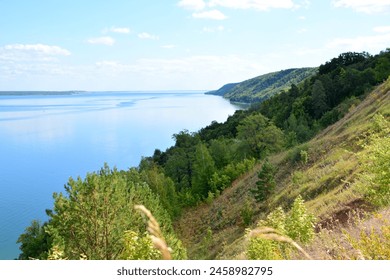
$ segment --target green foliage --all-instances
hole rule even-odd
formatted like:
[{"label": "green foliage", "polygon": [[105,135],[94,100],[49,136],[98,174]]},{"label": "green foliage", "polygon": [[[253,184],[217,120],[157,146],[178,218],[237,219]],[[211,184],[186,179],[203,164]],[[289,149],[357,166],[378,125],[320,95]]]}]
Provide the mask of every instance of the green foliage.
[{"label": "green foliage", "polygon": [[158,197],[140,178],[140,174],[134,169],[124,172],[120,172],[105,165],[98,173],[89,173],[84,180],[80,178],[76,180],[70,178],[65,188],[66,194],[54,194],[54,208],[50,215],[51,219],[47,227],[48,233],[54,238],[53,247],[63,248],[64,256],[69,259],[79,259],[81,255],[89,259],[119,259],[123,249],[123,236],[126,231],[130,230],[140,234],[146,231],[145,224],[140,215],[135,213],[134,205],[143,204],[153,213],[161,225],[163,233],[169,233],[173,231],[169,215],[162,207]]},{"label": "green foliage", "polygon": [[326,93],[322,83],[320,80],[316,80],[313,86],[311,95],[313,104],[314,114],[316,118],[317,118],[323,115],[323,113],[327,111],[328,109]]},{"label": "green foliage", "polygon": [[269,119],[265,117],[261,114],[253,114],[244,119],[240,124],[237,129],[238,133],[238,138],[243,141],[243,143],[249,147],[250,152],[253,157],[257,158],[261,158],[265,156],[270,153],[278,151],[282,148],[284,140],[284,136],[282,131],[273,124]]},{"label": "green foliage", "polygon": [[168,212],[172,218],[179,216],[181,210],[177,192],[176,193],[174,182],[168,177],[155,165],[154,165],[146,169],[141,172],[141,179],[149,186],[151,190],[159,196],[160,201],[163,206]]},{"label": "green foliage", "polygon": [[233,140],[229,139],[221,138],[217,139],[210,140],[209,151],[215,163],[215,167],[218,169],[221,169],[228,164],[233,161],[234,156],[235,152],[236,154],[237,148]]},{"label": "green foliage", "polygon": [[379,229],[375,229],[372,227],[368,229],[361,229],[360,232],[359,237],[354,237],[346,232],[345,235],[347,239],[354,249],[359,251],[363,255],[364,259],[369,260],[390,260],[390,225],[388,221],[385,221],[383,225]]},{"label": "green foliage", "polygon": [[309,158],[309,154],[308,152],[309,148],[307,144],[303,144],[298,146],[297,146],[290,150],[287,155],[286,159],[292,163],[296,163],[301,162],[304,164],[306,164]]},{"label": "green foliage", "polygon": [[227,175],[223,174],[223,172],[214,172],[209,181],[210,186],[212,191],[220,190],[224,190],[232,181],[231,177],[230,177]]},{"label": "green foliage", "polygon": [[284,234],[286,233],[286,223],[287,217],[282,207],[278,207],[267,216],[266,219],[259,222],[258,226],[265,226],[270,227]]},{"label": "green foliage", "polygon": [[49,250],[51,247],[52,240],[50,236],[46,233],[45,228],[45,223],[43,226],[38,220],[33,220],[30,226],[26,228],[24,233],[19,236],[17,243],[21,244],[19,248],[22,252],[19,256],[19,260],[38,259],[42,260],[47,259]]},{"label": "green foliage", "polygon": [[258,238],[252,238],[249,242],[248,246],[245,253],[246,257],[250,260],[282,260],[287,258],[284,254],[284,253],[281,249],[281,245],[276,241],[269,240]]},{"label": "green foliage", "polygon": [[359,154],[359,158],[362,164],[364,172],[361,174],[362,188],[364,193],[369,201],[375,205],[382,207],[390,205],[390,148],[390,139],[389,135],[390,131],[390,123],[381,115],[375,115],[373,119],[372,126],[365,144],[363,144],[364,150]]},{"label": "green foliage", "polygon": [[254,214],[253,208],[249,200],[246,200],[244,205],[241,210],[240,213],[241,218],[245,227],[247,227],[252,223]]},{"label": "green foliage", "polygon": [[119,258],[126,260],[156,260],[161,259],[161,253],[155,248],[149,235],[145,234],[140,236],[137,232],[131,231],[125,231],[123,239],[123,250]]},{"label": "green foliage", "polygon": [[308,156],[308,152],[305,150],[301,150],[300,153],[300,159],[303,164],[306,165],[308,162],[309,157]]},{"label": "green foliage", "polygon": [[204,144],[200,143],[196,148],[196,152],[194,161],[193,166],[192,184],[193,190],[192,188],[194,194],[199,196],[203,198],[206,198],[211,188],[209,184],[209,181],[215,171],[215,165],[213,160],[207,148]]},{"label": "green foliage", "polygon": [[[299,195],[294,202],[290,211],[286,216],[286,214],[281,207],[279,207],[269,214],[266,219],[259,222],[258,227],[269,227],[274,229],[282,234],[291,238],[296,242],[309,243],[314,237],[314,225],[315,219],[313,215],[308,213],[304,205],[302,198]],[[246,254],[248,258],[253,260],[258,259],[288,259],[292,249],[291,245],[279,242],[276,237],[275,240],[268,240],[257,237],[250,239],[247,247]]]},{"label": "green foliage", "polygon": [[276,168],[270,163],[266,160],[262,166],[262,168],[258,175],[259,180],[256,183],[257,187],[251,191],[256,201],[261,202],[268,198],[269,194],[273,191],[276,185],[275,178]]},{"label": "green foliage", "polygon": [[200,243],[200,248],[199,255],[196,257],[199,259],[209,259],[210,253],[210,249],[213,243],[213,240],[214,238],[212,229],[210,228],[211,227],[207,228],[206,232],[203,237]]},{"label": "green foliage", "polygon": [[220,195],[220,191],[218,190],[214,191],[216,192],[209,191],[208,194],[208,195],[205,201],[206,201],[207,204],[211,204],[214,200],[216,198]]},{"label": "green foliage", "polygon": [[288,236],[294,240],[299,241],[303,243],[307,243],[314,238],[314,227],[315,217],[311,214],[307,213],[306,207],[304,206],[304,202],[300,195],[295,200],[293,204],[288,217],[285,223],[285,229]]},{"label": "green foliage", "polygon": [[260,102],[276,94],[280,93],[280,91],[288,89],[293,84],[298,84],[307,78],[313,75],[317,72],[317,68],[300,68],[296,69],[289,69],[276,72],[270,73],[253,78],[231,86],[226,85],[216,92],[210,94],[223,93],[224,97],[234,102],[251,103]]}]

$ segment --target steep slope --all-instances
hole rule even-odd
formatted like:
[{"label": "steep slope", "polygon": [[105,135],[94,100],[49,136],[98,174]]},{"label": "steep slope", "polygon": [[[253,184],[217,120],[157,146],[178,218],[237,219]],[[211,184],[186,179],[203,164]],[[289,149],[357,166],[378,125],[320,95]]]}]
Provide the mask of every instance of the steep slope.
[{"label": "steep slope", "polygon": [[235,84],[227,84],[218,90],[209,92],[207,94],[221,95],[233,102],[250,103],[260,102],[280,92],[280,91],[288,89],[293,84],[298,84],[307,78],[313,75],[317,72],[317,68],[294,68],[266,74]]},{"label": "steep slope", "polygon": [[[245,229],[248,225],[246,218],[250,218],[250,226],[255,226],[257,222],[277,207],[281,206],[287,210],[298,195],[302,196],[309,211],[315,214],[318,227],[330,227],[337,220],[339,226],[344,226],[348,221],[352,213],[370,212],[376,208],[367,197],[362,187],[361,176],[363,163],[362,158],[367,157],[370,151],[362,142],[371,135],[374,127],[378,125],[378,116],[383,116],[388,125],[390,117],[390,80],[378,87],[362,101],[359,105],[350,107],[348,115],[329,127],[310,141],[288,151],[270,157],[270,162],[278,169],[275,176],[277,187],[272,195],[266,201],[259,203],[255,201],[250,190],[256,187],[257,175],[261,167],[260,164],[252,171],[237,180],[217,198],[209,204],[203,204],[195,208],[187,210],[175,226],[188,249],[190,258],[213,258],[228,259],[241,258],[245,249]],[[301,151],[305,151],[307,155],[306,161],[300,158]]]}]

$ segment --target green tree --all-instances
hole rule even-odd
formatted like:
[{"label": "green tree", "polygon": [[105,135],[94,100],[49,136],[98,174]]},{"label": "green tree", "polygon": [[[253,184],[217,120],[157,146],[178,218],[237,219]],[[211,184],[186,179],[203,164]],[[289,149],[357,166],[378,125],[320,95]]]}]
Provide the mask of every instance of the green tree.
[{"label": "green tree", "polygon": [[265,117],[261,114],[253,114],[244,119],[237,128],[238,132],[238,138],[242,140],[249,147],[253,157],[260,158],[265,156],[269,153],[279,151],[283,145],[284,140],[284,136],[282,131],[273,124],[269,119]]},{"label": "green tree", "polygon": [[129,230],[141,235],[146,231],[146,226],[141,216],[134,209],[134,205],[143,204],[151,211],[159,222],[163,233],[169,233],[173,231],[169,215],[162,207],[157,195],[153,193],[146,183],[139,180],[140,176],[135,169],[125,172],[120,172],[105,165],[98,173],[89,173],[83,181],[80,177],[76,180],[70,178],[65,188],[66,194],[54,194],[54,208],[51,214],[51,220],[48,226],[48,233],[54,238],[53,247],[62,248],[64,257],[71,259],[78,259],[82,256],[88,259],[119,259],[124,246],[123,237],[125,232]]},{"label": "green tree", "polygon": [[40,259],[42,260],[47,259],[49,250],[51,247],[52,240],[50,236],[46,233],[45,228],[46,223],[42,225],[39,221],[33,220],[30,226],[26,228],[24,233],[19,236],[17,243],[21,244],[19,248],[22,252],[19,256],[19,259],[23,260],[34,259]]},{"label": "green tree", "polygon": [[169,213],[172,218],[177,217],[180,213],[180,204],[178,200],[178,195],[175,189],[175,185],[171,178],[167,177],[159,167],[154,165],[149,168],[141,172],[141,179],[148,184],[152,191],[158,195],[162,205]]},{"label": "green tree", "polygon": [[203,143],[199,143],[196,148],[195,159],[193,165],[193,178],[192,176],[193,193],[200,196],[202,198],[206,198],[210,189],[211,189],[209,182],[213,175],[216,170],[214,162],[207,148]]},{"label": "green tree", "polygon": [[257,201],[260,202],[264,201],[274,189],[276,185],[275,177],[276,169],[273,165],[266,160],[262,166],[262,168],[258,174],[259,179],[256,183],[257,187],[256,188],[251,190],[252,193]]},{"label": "green tree", "polygon": [[312,99],[312,104],[314,112],[315,117],[318,118],[322,116],[329,108],[327,104],[327,98],[324,86],[320,80],[316,80],[313,86],[311,95]]}]

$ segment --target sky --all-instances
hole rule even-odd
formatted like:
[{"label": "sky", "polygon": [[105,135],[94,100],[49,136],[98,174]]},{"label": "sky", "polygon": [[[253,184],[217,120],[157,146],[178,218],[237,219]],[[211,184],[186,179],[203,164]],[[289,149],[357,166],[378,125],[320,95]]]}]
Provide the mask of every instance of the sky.
[{"label": "sky", "polygon": [[197,0],[41,0],[37,1],[21,0],[0,0],[0,91],[19,90],[85,90],[89,91],[206,90],[217,89],[227,83],[238,82],[267,73],[290,68],[318,66],[346,51],[366,51],[374,55],[390,46],[390,0]]}]

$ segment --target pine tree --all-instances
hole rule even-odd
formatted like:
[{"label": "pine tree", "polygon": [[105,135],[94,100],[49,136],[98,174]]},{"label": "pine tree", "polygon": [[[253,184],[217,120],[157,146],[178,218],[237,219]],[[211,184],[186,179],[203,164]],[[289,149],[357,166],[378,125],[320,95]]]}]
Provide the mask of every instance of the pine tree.
[{"label": "pine tree", "polygon": [[251,191],[254,196],[256,200],[256,201],[261,202],[265,200],[276,186],[275,178],[276,168],[270,163],[266,160],[263,165],[261,170],[258,174],[259,179],[256,183],[257,187]]}]

